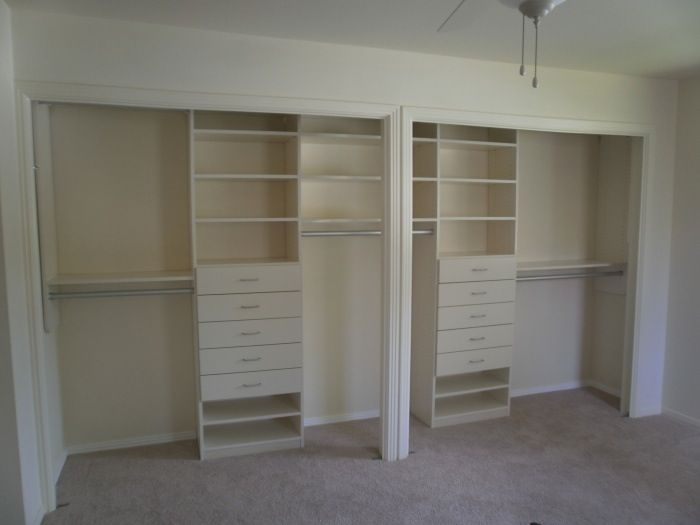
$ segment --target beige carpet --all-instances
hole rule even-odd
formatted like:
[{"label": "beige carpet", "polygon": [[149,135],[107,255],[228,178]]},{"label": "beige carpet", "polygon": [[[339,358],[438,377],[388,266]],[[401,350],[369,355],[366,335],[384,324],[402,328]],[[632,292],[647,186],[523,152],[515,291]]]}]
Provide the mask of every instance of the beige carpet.
[{"label": "beige carpet", "polygon": [[510,418],[432,430],[412,421],[412,455],[406,460],[392,464],[376,461],[377,419],[306,429],[306,449],[202,462],[195,459],[195,443],[186,442],[69,457],[58,485],[59,503],[65,505],[45,518],[44,525],[65,524],[409,524],[563,524],[700,525],[700,429],[659,416],[633,420],[620,418],[612,407],[589,390],[577,390],[514,399]]}]

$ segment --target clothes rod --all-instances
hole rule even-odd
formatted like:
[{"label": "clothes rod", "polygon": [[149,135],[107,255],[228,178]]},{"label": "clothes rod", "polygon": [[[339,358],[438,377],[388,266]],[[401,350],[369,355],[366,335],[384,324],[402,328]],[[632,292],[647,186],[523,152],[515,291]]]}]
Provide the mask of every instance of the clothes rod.
[{"label": "clothes rod", "polygon": [[122,290],[105,290],[95,291],[73,292],[49,292],[49,299],[53,300],[58,299],[89,298],[119,297],[138,296],[162,295],[191,294],[194,288],[164,288],[162,289],[144,289]]},{"label": "clothes rod", "polygon": [[[345,236],[381,236],[383,232],[380,230],[329,230],[325,231],[302,231],[302,237],[322,237]],[[434,230],[427,229],[425,230],[413,230],[413,235],[432,235]]]},{"label": "clothes rod", "polygon": [[518,281],[547,280],[581,278],[602,277],[619,276],[624,275],[624,270],[615,270],[613,271],[590,272],[584,273],[551,274],[535,276],[521,277],[516,277],[517,282]]}]

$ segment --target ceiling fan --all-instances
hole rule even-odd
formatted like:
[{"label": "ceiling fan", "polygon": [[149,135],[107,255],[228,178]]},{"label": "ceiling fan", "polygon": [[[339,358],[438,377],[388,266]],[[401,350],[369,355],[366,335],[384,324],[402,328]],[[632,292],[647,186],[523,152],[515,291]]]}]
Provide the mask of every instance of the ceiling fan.
[{"label": "ceiling fan", "polygon": [[[500,3],[508,7],[518,9],[522,15],[521,63],[519,72],[521,76],[525,75],[524,55],[525,39],[525,17],[533,21],[535,33],[534,77],[533,75],[532,87],[536,89],[539,85],[539,81],[537,75],[538,51],[538,40],[539,24],[542,18],[549,14],[553,9],[564,2],[566,0],[499,0]],[[438,32],[442,31],[446,25],[463,6],[467,0],[461,0],[455,8],[442,23],[438,28]]]}]

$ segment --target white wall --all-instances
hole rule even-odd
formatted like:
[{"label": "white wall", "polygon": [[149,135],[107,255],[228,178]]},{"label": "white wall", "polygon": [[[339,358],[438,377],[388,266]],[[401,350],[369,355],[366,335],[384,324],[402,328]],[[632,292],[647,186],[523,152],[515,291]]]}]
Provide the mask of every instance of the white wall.
[{"label": "white wall", "polygon": [[12,64],[10,13],[4,1],[0,0],[0,160],[0,223],[2,227],[0,253],[0,454],[0,520],[4,524],[38,523],[43,513],[35,422],[34,400],[29,331],[27,319],[28,307],[26,299],[24,252],[22,248],[21,213],[19,194],[19,175]]},{"label": "white wall", "polygon": [[664,407],[668,412],[690,419],[700,425],[700,383],[697,377],[700,366],[700,278],[697,273],[700,266],[700,235],[698,231],[700,218],[700,78],[680,82],[679,93],[675,195],[673,222],[672,255],[667,353],[664,390]]},{"label": "white wall", "polygon": [[640,370],[636,415],[660,411],[661,375],[664,355],[675,122],[676,82],[550,69],[542,69],[540,90],[533,90],[517,74],[517,66],[395,51],[282,40],[161,26],[17,11],[14,15],[16,75],[20,81],[69,83],[217,94],[247,94],[397,104],[547,117],[651,124],[657,132],[652,158],[651,177],[647,192],[649,213],[646,224],[649,242],[645,245],[644,268],[646,309],[641,313],[640,326],[645,342],[639,350]]}]

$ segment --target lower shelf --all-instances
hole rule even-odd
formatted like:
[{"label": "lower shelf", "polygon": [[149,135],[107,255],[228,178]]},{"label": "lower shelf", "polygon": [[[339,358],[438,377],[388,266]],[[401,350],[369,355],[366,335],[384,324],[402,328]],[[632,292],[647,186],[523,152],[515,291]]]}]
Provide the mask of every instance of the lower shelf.
[{"label": "lower shelf", "polygon": [[432,427],[437,427],[505,416],[509,414],[509,401],[508,388],[504,387],[500,389],[440,398],[435,399],[435,409]]},{"label": "lower shelf", "polygon": [[301,447],[302,439],[300,428],[300,417],[283,417],[274,419],[210,426],[205,426],[203,432],[202,459],[275,450],[286,448]]},{"label": "lower shelf", "polygon": [[254,421],[285,417],[297,416],[301,414],[299,407],[299,394],[287,394],[245,399],[207,402],[203,403],[202,412],[202,425],[207,426]]},{"label": "lower shelf", "polygon": [[445,376],[436,378],[435,395],[437,399],[442,398],[460,396],[460,395],[507,388],[509,384],[509,368],[505,368],[495,370],[455,375]]}]

